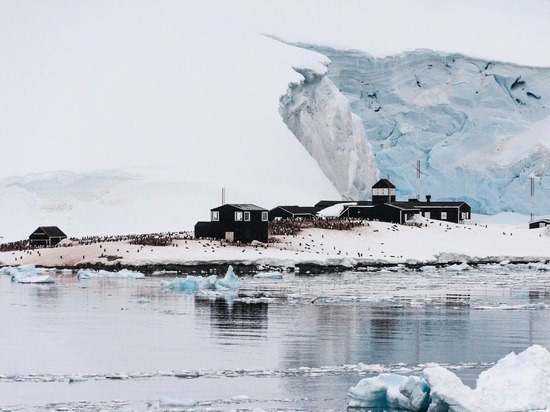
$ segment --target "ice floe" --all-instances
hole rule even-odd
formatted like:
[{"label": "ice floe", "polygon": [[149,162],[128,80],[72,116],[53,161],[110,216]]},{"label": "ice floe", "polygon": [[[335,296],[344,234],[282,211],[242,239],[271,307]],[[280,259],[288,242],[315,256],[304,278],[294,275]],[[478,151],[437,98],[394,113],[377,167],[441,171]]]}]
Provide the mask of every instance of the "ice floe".
[{"label": "ice floe", "polygon": [[188,398],[182,398],[178,399],[166,397],[162,397],[159,402],[161,407],[192,407],[197,405],[197,402],[195,400]]},{"label": "ice floe", "polygon": [[54,279],[50,275],[43,273],[47,270],[37,268],[34,264],[29,264],[13,267],[4,267],[0,269],[0,274],[10,276],[12,281],[25,284],[46,284],[55,283]]},{"label": "ice floe", "polygon": [[194,293],[201,291],[214,290],[224,291],[225,290],[236,290],[240,288],[241,282],[238,276],[234,272],[233,267],[229,266],[223,279],[219,280],[216,275],[211,275],[206,277],[195,275],[189,275],[185,278],[176,278],[171,281],[161,281],[161,287],[179,292]]},{"label": "ice floe", "polygon": [[254,275],[254,278],[259,279],[266,279],[270,280],[283,279],[283,277],[282,273],[278,272],[261,272]]},{"label": "ice floe", "polygon": [[102,278],[115,279],[144,279],[145,277],[144,273],[129,270],[125,269],[115,272],[103,270],[98,271],[86,269],[80,269],[77,273],[77,277],[79,280],[94,279]]},{"label": "ice floe", "polygon": [[487,411],[498,412],[543,410],[550,407],[550,353],[544,348],[538,345],[534,345],[519,354],[511,353],[499,361],[492,367],[480,374],[475,390],[468,387],[450,370],[441,366],[434,366],[424,369],[421,377],[400,375],[393,373],[383,373],[375,377],[366,378],[348,390],[348,406],[354,408],[387,408],[402,409],[417,412],[452,412]]}]

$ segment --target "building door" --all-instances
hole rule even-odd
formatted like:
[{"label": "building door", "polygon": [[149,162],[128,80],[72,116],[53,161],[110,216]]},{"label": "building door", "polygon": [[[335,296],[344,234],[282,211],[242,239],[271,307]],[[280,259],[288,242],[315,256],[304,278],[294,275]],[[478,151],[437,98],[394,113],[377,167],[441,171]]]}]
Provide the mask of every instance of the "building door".
[{"label": "building door", "polygon": [[430,219],[430,212],[424,212],[423,214],[425,218]]},{"label": "building door", "polygon": [[234,240],[234,232],[225,232],[225,240],[229,242],[233,242]]}]

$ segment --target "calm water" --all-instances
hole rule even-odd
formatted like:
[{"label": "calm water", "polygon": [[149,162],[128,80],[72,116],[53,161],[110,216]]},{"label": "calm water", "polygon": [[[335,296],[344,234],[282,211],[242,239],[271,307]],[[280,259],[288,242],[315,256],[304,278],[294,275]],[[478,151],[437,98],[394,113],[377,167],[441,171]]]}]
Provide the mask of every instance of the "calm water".
[{"label": "calm water", "polygon": [[[252,410],[257,407],[267,410],[346,410],[346,391],[361,379],[385,371],[419,374],[426,363],[435,362],[449,367],[472,387],[478,374],[511,351],[521,351],[535,343],[550,349],[550,272],[524,267],[492,267],[464,272],[448,272],[444,270],[348,273],[306,277],[286,275],[283,280],[269,281],[244,277],[240,296],[189,295],[161,289],[159,276],[142,280],[116,280],[100,279],[79,281],[73,273],[53,273],[56,284],[44,286],[12,283],[8,276],[0,276],[0,407],[15,410],[162,410],[159,398],[193,399],[199,403],[193,410]],[[82,375],[87,381],[69,383],[69,376]]]}]

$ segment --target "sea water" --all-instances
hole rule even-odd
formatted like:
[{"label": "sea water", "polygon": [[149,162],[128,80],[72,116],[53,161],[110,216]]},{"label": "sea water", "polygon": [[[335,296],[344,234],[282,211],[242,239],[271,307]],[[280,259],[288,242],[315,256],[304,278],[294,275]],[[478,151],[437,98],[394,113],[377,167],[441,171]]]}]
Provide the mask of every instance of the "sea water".
[{"label": "sea water", "polygon": [[531,267],[510,265],[503,267],[486,266],[457,272],[434,268],[378,270],[309,276],[285,273],[282,280],[243,276],[240,292],[187,294],[164,289],[160,282],[174,277],[116,280],[107,278],[78,280],[73,272],[50,271],[56,283],[48,285],[26,285],[13,282],[6,276],[0,276],[0,408],[14,410],[144,410],[166,410],[160,399],[193,400],[193,410],[340,410],[346,410],[346,391],[362,378],[385,372],[417,374],[427,365],[435,362],[451,369],[472,387],[478,374],[512,351],[520,351],[535,343],[550,349],[550,272]]}]

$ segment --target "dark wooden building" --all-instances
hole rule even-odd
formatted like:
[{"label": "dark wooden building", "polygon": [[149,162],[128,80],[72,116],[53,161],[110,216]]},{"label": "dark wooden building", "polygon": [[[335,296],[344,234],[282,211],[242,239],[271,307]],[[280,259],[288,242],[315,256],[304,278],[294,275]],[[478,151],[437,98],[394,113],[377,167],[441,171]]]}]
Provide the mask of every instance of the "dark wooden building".
[{"label": "dark wooden building", "polygon": [[62,239],[66,239],[68,237],[56,226],[41,226],[36,229],[29,237],[29,242],[31,246],[42,246],[49,247],[57,245]]},{"label": "dark wooden building", "polygon": [[318,212],[323,209],[323,207],[309,206],[301,206],[294,205],[290,206],[279,206],[270,210],[269,213],[269,220],[271,221],[285,219],[311,219],[316,217]]},{"label": "dark wooden building", "polygon": [[410,202],[409,203],[419,210],[424,217],[431,219],[451,222],[454,223],[461,223],[471,218],[471,207],[466,202],[460,201],[440,201],[432,202],[428,195],[425,202],[418,201]]},{"label": "dark wooden building", "polygon": [[372,202],[357,202],[353,205],[346,206],[340,216],[343,217],[358,218],[403,224],[414,215],[419,214],[429,219],[440,220],[455,223],[461,223],[471,218],[471,208],[466,202],[460,201],[432,201],[430,195],[426,195],[426,200],[410,199],[407,201],[396,201],[396,187],[387,179],[382,179],[372,186]]},{"label": "dark wooden building", "polygon": [[372,204],[391,203],[396,202],[396,187],[387,179],[381,179],[372,186],[371,197]]},{"label": "dark wooden building", "polygon": [[529,229],[533,229],[542,228],[548,226],[550,226],[550,219],[538,219],[540,220],[536,220],[529,223]]},{"label": "dark wooden building", "polygon": [[195,226],[195,238],[208,238],[249,243],[255,240],[260,242],[267,243],[268,239],[268,210],[251,204],[227,204],[211,209],[211,218],[210,222],[198,222]]}]

